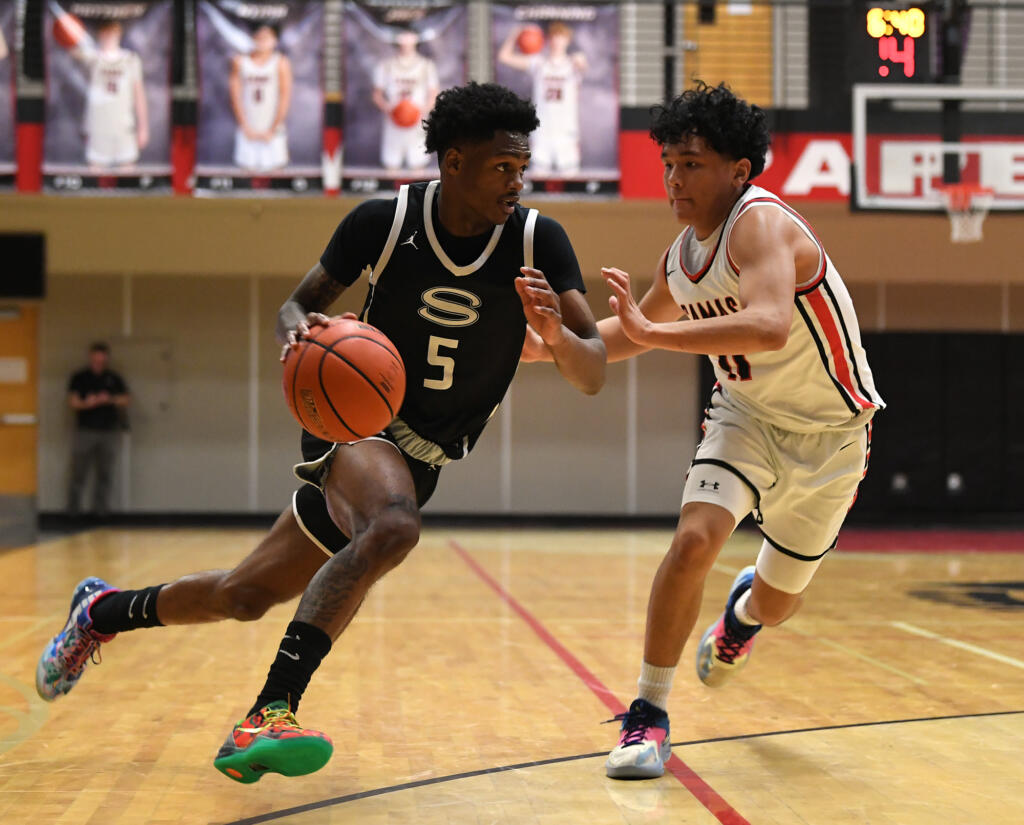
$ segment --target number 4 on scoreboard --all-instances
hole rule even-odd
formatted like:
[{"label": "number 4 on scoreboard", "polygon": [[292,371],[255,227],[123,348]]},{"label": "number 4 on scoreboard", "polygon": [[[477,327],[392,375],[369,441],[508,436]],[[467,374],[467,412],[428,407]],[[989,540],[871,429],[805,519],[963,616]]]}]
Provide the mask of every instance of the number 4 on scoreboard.
[{"label": "number 4 on scoreboard", "polygon": [[[915,73],[915,46],[913,37],[903,37],[903,48],[900,49],[897,36],[884,36],[878,39],[878,52],[880,60],[886,60],[903,65],[904,77],[911,78]],[[879,70],[880,74],[888,67],[882,66]]]}]

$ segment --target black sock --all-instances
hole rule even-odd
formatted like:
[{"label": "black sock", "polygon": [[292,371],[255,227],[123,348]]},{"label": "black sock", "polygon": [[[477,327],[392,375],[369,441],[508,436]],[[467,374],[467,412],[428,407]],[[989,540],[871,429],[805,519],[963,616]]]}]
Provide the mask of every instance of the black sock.
[{"label": "black sock", "polygon": [[287,701],[291,710],[295,711],[312,675],[331,648],[332,642],[329,636],[318,627],[299,621],[292,621],[288,626],[276,657],[269,670],[266,682],[254,705],[246,715],[248,717],[271,702],[279,700]]},{"label": "black sock", "polygon": [[96,601],[89,610],[95,632],[109,634],[147,627],[163,626],[157,616],[156,605],[158,592],[166,585],[162,584],[138,590],[124,590],[106,595]]}]

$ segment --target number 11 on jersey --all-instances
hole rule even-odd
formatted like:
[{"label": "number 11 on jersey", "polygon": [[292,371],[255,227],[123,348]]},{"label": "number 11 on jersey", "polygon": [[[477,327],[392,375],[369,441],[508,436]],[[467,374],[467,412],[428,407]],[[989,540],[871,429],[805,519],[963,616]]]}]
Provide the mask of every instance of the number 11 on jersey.
[{"label": "number 11 on jersey", "polygon": [[427,389],[444,390],[449,389],[453,383],[455,363],[454,358],[449,355],[441,355],[441,349],[455,350],[459,344],[458,340],[431,335],[428,342],[427,363],[432,366],[440,367],[442,371],[441,378],[425,378],[423,384]]},{"label": "number 11 on jersey", "polygon": [[744,381],[751,380],[752,377],[750,365],[744,355],[731,355],[733,356],[720,355],[718,358],[718,364],[721,370],[727,373],[728,380],[733,381],[737,380]]}]

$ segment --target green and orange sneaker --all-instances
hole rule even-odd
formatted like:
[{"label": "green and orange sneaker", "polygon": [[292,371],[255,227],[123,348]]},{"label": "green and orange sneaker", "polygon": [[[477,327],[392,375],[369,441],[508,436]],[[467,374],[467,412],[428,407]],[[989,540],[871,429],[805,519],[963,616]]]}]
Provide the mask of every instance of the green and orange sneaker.
[{"label": "green and orange sneaker", "polygon": [[299,776],[317,771],[328,762],[333,752],[333,744],[329,737],[318,731],[301,728],[286,701],[280,700],[271,703],[237,723],[214,759],[214,767],[235,781],[248,784],[258,781],[264,773],[273,772],[288,776]]}]

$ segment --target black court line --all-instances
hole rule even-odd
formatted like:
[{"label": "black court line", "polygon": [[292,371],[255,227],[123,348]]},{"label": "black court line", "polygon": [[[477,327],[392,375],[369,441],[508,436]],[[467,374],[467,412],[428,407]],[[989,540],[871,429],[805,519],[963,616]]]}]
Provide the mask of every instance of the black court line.
[{"label": "black court line", "polygon": [[[582,760],[607,757],[607,750],[598,752],[566,756],[481,769],[398,784],[335,797],[257,816],[229,822],[222,825],[256,825],[281,819],[289,816],[401,791],[486,775]],[[671,743],[673,747],[683,747],[807,733],[913,723],[978,718],[984,718],[1024,714],[1024,710],[1011,710],[912,718],[832,725],[692,740]]]}]

